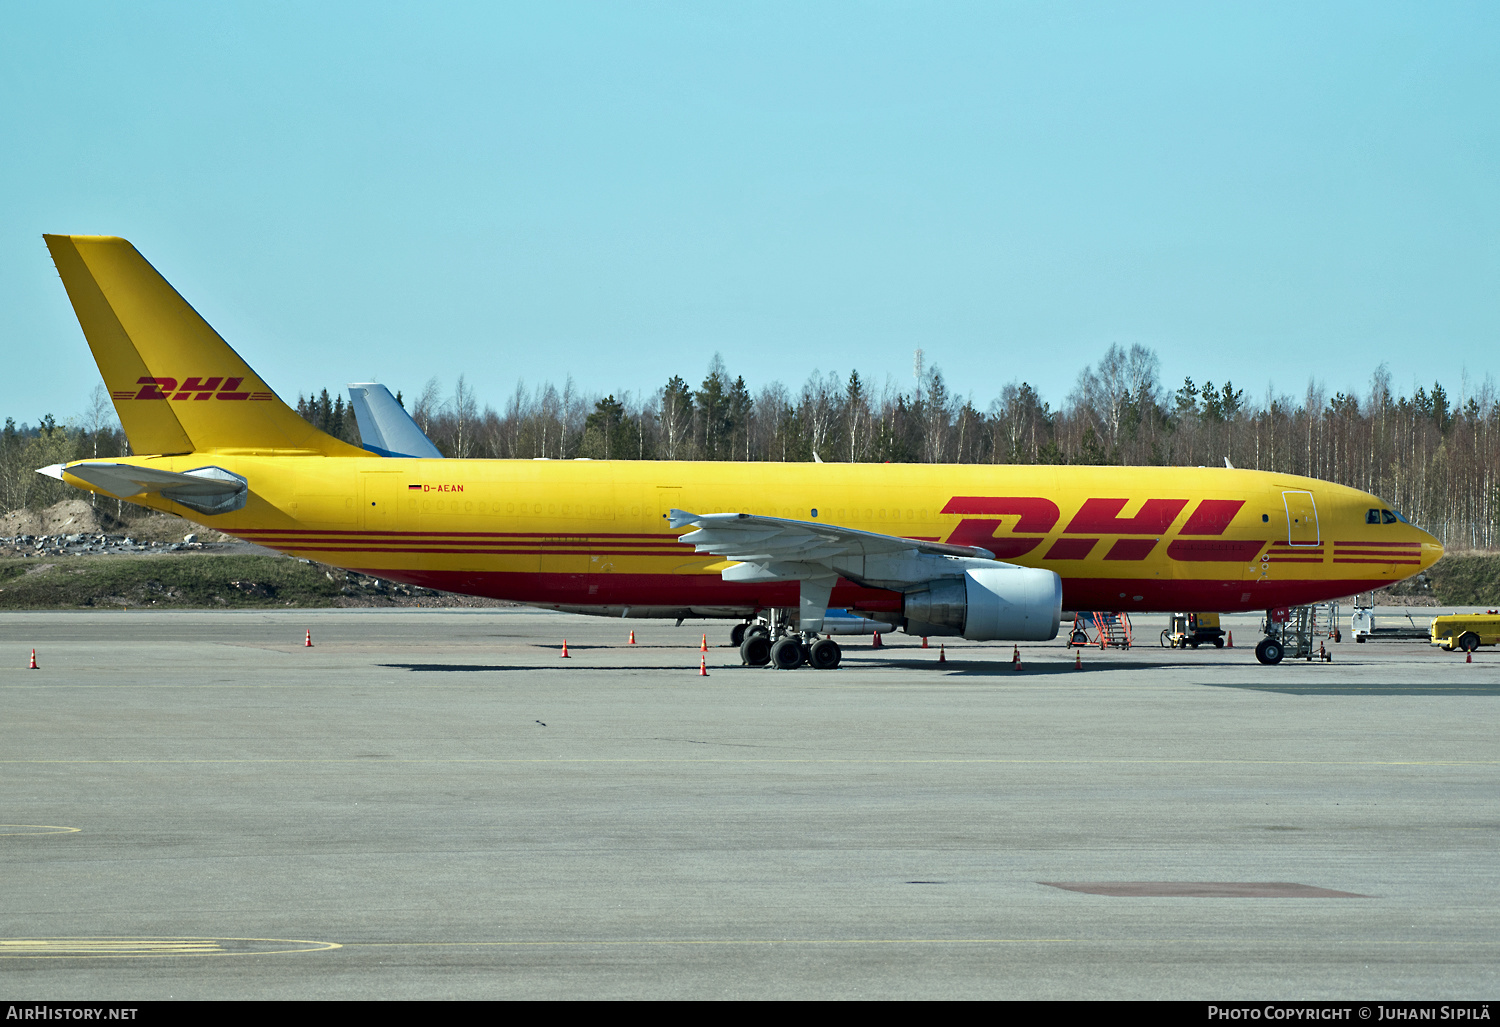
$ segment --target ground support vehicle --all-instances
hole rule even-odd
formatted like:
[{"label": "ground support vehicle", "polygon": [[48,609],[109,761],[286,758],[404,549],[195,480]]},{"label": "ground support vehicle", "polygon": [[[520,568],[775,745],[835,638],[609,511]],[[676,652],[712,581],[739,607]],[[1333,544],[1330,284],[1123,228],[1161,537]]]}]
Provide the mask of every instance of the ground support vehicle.
[{"label": "ground support vehicle", "polygon": [[1439,616],[1432,620],[1429,630],[1430,643],[1439,646],[1446,651],[1472,652],[1480,646],[1500,644],[1500,612],[1488,611],[1484,614],[1459,614]]},{"label": "ground support vehicle", "polygon": [[1363,643],[1370,640],[1427,640],[1430,636],[1431,625],[1421,625],[1408,613],[1404,615],[1406,623],[1402,624],[1398,619],[1392,624],[1377,626],[1373,605],[1373,595],[1368,602],[1357,601],[1350,620],[1351,632],[1356,643]]},{"label": "ground support vehicle", "polygon": [[1223,648],[1225,634],[1220,626],[1219,615],[1215,613],[1172,613],[1170,627],[1161,632],[1160,641],[1163,648],[1196,648],[1202,644],[1211,644],[1217,648]]}]

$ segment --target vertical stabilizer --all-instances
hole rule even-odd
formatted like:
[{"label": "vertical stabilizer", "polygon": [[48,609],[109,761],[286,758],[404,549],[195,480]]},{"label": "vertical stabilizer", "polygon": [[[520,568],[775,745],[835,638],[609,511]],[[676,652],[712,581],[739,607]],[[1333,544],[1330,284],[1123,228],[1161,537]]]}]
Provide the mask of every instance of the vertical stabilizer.
[{"label": "vertical stabilizer", "polygon": [[218,334],[126,240],[112,237],[45,235],[47,243],[133,451],[142,455],[222,451],[359,456],[363,451],[314,428],[285,404]]}]

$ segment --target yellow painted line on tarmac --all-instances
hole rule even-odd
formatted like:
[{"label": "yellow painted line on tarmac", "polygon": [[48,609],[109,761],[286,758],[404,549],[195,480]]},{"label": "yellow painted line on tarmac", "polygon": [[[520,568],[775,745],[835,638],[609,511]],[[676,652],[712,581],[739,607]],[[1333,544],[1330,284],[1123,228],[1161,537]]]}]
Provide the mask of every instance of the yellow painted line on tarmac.
[{"label": "yellow painted line on tarmac", "polygon": [[83,830],[75,827],[38,825],[0,824],[0,836],[22,836],[76,833]]},{"label": "yellow painted line on tarmac", "polygon": [[[594,939],[353,942],[236,938],[135,938],[73,937],[68,938],[0,939],[0,959],[219,957],[270,955],[368,949],[536,949],[624,947],[810,947],[864,946],[1057,946],[1066,945],[1233,946],[1286,945],[1286,938],[1122,938],[1098,937],[999,938],[989,937],[951,938],[783,938]],[[1495,947],[1500,939],[1343,939],[1343,946],[1406,947]]]},{"label": "yellow painted line on tarmac", "polygon": [[[796,938],[764,939],[592,939],[426,942],[345,942],[342,947],[352,950],[367,948],[509,948],[671,946],[765,946],[990,945],[1004,946],[1081,944],[1086,945],[1265,945],[1286,946],[1287,938],[1138,938],[1075,937],[1071,938],[862,938],[842,939]],[[1341,945],[1402,946],[1438,946],[1447,947],[1500,945],[1496,940],[1444,940],[1359,939],[1339,941]]]},{"label": "yellow painted line on tarmac", "polygon": [[68,937],[64,938],[0,939],[0,958],[118,958],[208,956],[244,956],[326,951],[343,947],[333,942],[280,939],[241,938],[217,938]]}]

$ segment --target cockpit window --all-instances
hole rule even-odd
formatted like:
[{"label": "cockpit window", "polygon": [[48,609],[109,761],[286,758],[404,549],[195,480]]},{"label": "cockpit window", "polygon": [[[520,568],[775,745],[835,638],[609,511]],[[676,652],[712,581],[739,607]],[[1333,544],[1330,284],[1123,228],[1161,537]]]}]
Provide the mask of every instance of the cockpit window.
[{"label": "cockpit window", "polygon": [[1387,524],[1400,522],[1402,520],[1397,514],[1392,511],[1387,509],[1381,511],[1383,522]]},{"label": "cockpit window", "polygon": [[1381,511],[1378,509],[1368,509],[1366,516],[1366,524],[1377,524],[1381,523]]}]

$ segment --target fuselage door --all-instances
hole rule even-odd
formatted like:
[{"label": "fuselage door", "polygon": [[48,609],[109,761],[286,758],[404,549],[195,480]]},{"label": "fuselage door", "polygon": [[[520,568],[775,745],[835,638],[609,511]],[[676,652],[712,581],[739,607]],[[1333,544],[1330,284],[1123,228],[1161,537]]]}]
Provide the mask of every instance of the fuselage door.
[{"label": "fuselage door", "polygon": [[364,530],[372,532],[385,532],[391,530],[390,524],[396,512],[396,506],[401,501],[406,475],[401,471],[382,471],[361,471],[360,478],[361,488],[360,492],[361,520]]},{"label": "fuselage door", "polygon": [[668,522],[669,514],[672,509],[680,508],[681,500],[681,487],[657,486],[658,509],[659,515],[654,529],[663,533],[672,532]]},{"label": "fuselage door", "polygon": [[1288,543],[1292,546],[1317,547],[1321,541],[1317,513],[1313,493],[1306,491],[1287,490],[1283,492],[1288,524]]}]

